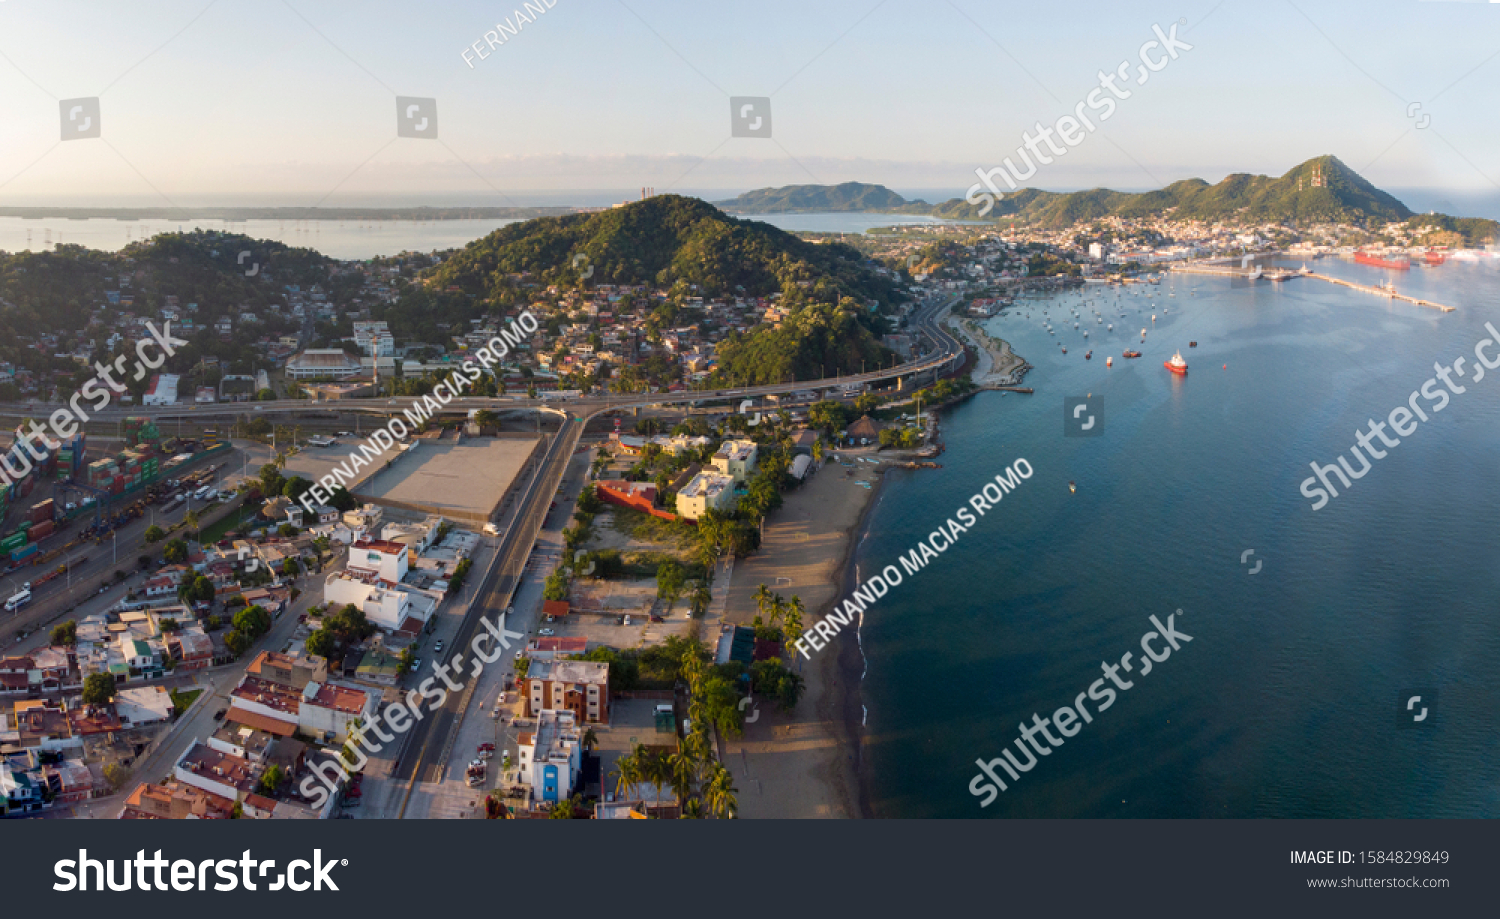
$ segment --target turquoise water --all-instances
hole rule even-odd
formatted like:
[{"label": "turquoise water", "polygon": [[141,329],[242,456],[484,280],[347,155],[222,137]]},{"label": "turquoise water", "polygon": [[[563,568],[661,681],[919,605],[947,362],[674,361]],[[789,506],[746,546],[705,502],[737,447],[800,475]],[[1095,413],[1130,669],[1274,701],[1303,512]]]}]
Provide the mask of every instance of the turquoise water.
[{"label": "turquoise water", "polygon": [[[1500,370],[1469,387],[1421,425],[1347,491],[1316,512],[1298,490],[1311,462],[1336,463],[1369,419],[1383,419],[1433,375],[1433,362],[1472,356],[1487,319],[1500,326],[1500,266],[1462,262],[1399,274],[1323,259],[1316,270],[1371,284],[1390,275],[1402,291],[1459,307],[1447,315],[1308,279],[1235,287],[1217,278],[1180,276],[1155,288],[1089,288],[1048,301],[1056,336],[1042,328],[1043,301],[1033,301],[987,323],[1036,367],[1026,378],[1036,395],[983,393],[946,415],[943,470],[894,473],[856,556],[862,576],[893,562],[1018,456],[1029,460],[1036,473],[935,561],[869,609],[862,628],[872,805],[880,815],[907,817],[1419,817],[1500,815],[1500,689],[1500,527]],[[1139,666],[1141,636],[1180,608],[1175,627],[1193,638],[1133,685],[1086,725],[984,808],[968,788],[979,759],[992,760],[1017,739],[1019,723],[1070,704],[1128,650]],[[1104,433],[1096,438],[1063,437],[1063,397],[1091,394],[1103,400]],[[1403,727],[1399,704],[1420,687],[1434,704],[1427,722]],[[1188,377],[1173,377],[1161,364],[1178,347],[1191,366]],[[1090,338],[1086,344],[1067,309],[1084,299]],[[1144,351],[1140,360],[1121,359],[1127,346]],[[1097,306],[1115,331],[1093,322]]]}]

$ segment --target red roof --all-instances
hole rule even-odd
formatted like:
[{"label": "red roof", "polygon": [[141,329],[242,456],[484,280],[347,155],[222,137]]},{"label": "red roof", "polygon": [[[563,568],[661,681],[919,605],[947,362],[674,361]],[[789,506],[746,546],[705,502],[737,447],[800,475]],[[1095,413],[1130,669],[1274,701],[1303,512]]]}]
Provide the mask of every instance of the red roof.
[{"label": "red roof", "polygon": [[569,601],[563,600],[544,600],[543,607],[544,615],[565,616],[570,612],[570,605]]},{"label": "red roof", "polygon": [[232,705],[226,715],[225,720],[280,736],[290,736],[296,731],[296,725],[289,722],[256,713],[252,713]]}]

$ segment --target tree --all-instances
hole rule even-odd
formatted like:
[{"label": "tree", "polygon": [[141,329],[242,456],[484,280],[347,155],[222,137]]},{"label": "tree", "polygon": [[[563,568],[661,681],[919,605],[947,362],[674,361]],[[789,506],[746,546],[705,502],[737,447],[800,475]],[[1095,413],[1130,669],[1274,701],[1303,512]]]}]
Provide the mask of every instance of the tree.
[{"label": "tree", "polygon": [[300,501],[302,495],[312,487],[312,482],[302,476],[293,476],[285,480],[280,493],[294,502]]},{"label": "tree", "polygon": [[227,650],[236,658],[240,657],[249,647],[252,639],[239,629],[233,629],[225,635],[224,642]]},{"label": "tree", "polygon": [[333,633],[326,628],[322,628],[311,633],[305,641],[305,647],[308,653],[326,658],[331,656],[336,649],[337,642]]},{"label": "tree", "polygon": [[168,617],[160,620],[159,625],[160,631],[164,634],[180,632],[181,626],[177,619]]},{"label": "tree", "polygon": [[560,568],[547,577],[544,588],[544,599],[559,601],[569,599],[569,580],[567,574]]},{"label": "tree", "polygon": [[280,572],[283,577],[289,579],[297,577],[301,572],[300,566],[298,562],[295,558],[288,557],[283,561]]},{"label": "tree", "polygon": [[765,583],[761,583],[754,592],[753,596],[758,614],[764,616],[768,605],[772,596],[772,591]]},{"label": "tree", "polygon": [[669,611],[674,603],[679,599],[686,581],[686,573],[682,566],[674,560],[668,559],[660,563],[656,575],[658,589],[657,596],[666,602]]},{"label": "tree", "polygon": [[789,602],[785,613],[783,630],[786,638],[788,647],[794,646],[797,641],[804,633],[803,621],[806,612],[800,596],[794,595]]},{"label": "tree", "polygon": [[113,675],[109,673],[93,673],[85,678],[82,691],[82,702],[87,705],[108,705],[115,696],[116,688],[116,683]]},{"label": "tree", "polygon": [[637,745],[635,753],[622,755],[617,759],[615,765],[610,774],[616,778],[616,798],[622,797],[627,790],[635,786],[642,780],[642,762],[638,755],[645,749],[642,745]]},{"label": "tree", "polygon": [[718,819],[732,818],[737,807],[736,790],[732,776],[722,764],[716,764],[703,793],[704,805],[713,816]]},{"label": "tree", "polygon": [[103,776],[114,791],[119,791],[130,778],[131,774],[127,768],[117,763],[109,763],[103,767]]},{"label": "tree", "polygon": [[581,795],[575,794],[568,799],[554,802],[549,813],[549,819],[574,819],[575,812],[583,808],[583,800]]},{"label": "tree", "polygon": [[166,532],[159,526],[153,524],[146,529],[144,536],[145,540],[150,544],[154,544],[161,541],[166,536]]},{"label": "tree", "polygon": [[188,557],[188,548],[186,542],[180,539],[173,539],[168,542],[163,550],[163,561],[170,565],[175,565],[185,563]]},{"label": "tree", "polygon": [[328,505],[343,513],[359,508],[359,501],[351,495],[343,485],[338,485],[329,495]]},{"label": "tree", "polygon": [[76,644],[76,621],[71,619],[56,626],[51,630],[49,638],[50,644],[56,646],[72,646]]},{"label": "tree", "polygon": [[475,413],[473,419],[474,423],[482,429],[494,429],[499,427],[500,421],[498,415],[494,412],[488,409],[481,409]]},{"label": "tree", "polygon": [[288,777],[279,765],[273,764],[265,770],[260,779],[259,786],[261,793],[269,797],[273,797]]},{"label": "tree", "polygon": [[189,509],[185,514],[183,520],[186,525],[193,530],[196,539],[199,534],[200,524],[199,516],[195,510]]},{"label": "tree", "polygon": [[264,634],[270,629],[272,622],[271,617],[264,608],[259,605],[255,605],[245,608],[234,615],[232,622],[235,629],[245,633],[252,639]]}]

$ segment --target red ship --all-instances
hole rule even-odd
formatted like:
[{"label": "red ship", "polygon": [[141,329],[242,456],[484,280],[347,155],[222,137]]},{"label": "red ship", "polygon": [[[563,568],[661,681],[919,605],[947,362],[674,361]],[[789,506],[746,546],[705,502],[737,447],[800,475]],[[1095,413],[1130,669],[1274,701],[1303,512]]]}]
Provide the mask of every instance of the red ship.
[{"label": "red ship", "polygon": [[1445,263],[1447,259],[1447,252],[1439,250],[1429,250],[1425,255],[1425,262],[1429,265],[1440,265]]},{"label": "red ship", "polygon": [[1174,353],[1173,358],[1164,362],[1164,366],[1173,373],[1185,376],[1189,367],[1178,351]]},{"label": "red ship", "polygon": [[1354,260],[1357,264],[1361,264],[1384,268],[1400,270],[1410,270],[1410,260],[1403,256],[1392,258],[1388,258],[1372,255],[1362,251],[1355,251]]},{"label": "red ship", "polygon": [[1138,358],[1142,356],[1141,352],[1132,350],[1126,350],[1122,353],[1124,358]]}]

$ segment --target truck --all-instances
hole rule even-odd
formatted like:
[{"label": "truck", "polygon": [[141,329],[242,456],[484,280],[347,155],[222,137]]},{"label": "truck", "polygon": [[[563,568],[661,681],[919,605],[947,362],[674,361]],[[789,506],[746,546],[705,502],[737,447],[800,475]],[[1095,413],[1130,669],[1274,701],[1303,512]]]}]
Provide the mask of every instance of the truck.
[{"label": "truck", "polygon": [[13,595],[5,602],[4,607],[5,611],[10,612],[14,612],[32,600],[31,586],[28,581],[19,592]]}]

